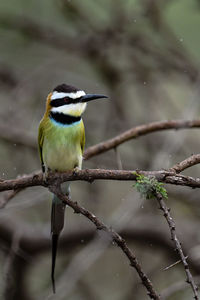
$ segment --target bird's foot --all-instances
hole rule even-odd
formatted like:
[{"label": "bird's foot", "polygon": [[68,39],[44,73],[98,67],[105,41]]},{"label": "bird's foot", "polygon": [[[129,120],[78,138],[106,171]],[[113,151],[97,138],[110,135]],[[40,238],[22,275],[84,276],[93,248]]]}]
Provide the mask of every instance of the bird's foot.
[{"label": "bird's foot", "polygon": [[45,185],[47,185],[48,187],[49,183],[49,175],[51,171],[49,168],[47,170],[46,168],[44,172],[43,173],[43,178]]},{"label": "bird's foot", "polygon": [[43,174],[43,180],[46,186],[48,186],[48,175],[45,171]]},{"label": "bird's foot", "polygon": [[76,175],[80,170],[80,169],[77,165],[73,170],[73,175]]}]

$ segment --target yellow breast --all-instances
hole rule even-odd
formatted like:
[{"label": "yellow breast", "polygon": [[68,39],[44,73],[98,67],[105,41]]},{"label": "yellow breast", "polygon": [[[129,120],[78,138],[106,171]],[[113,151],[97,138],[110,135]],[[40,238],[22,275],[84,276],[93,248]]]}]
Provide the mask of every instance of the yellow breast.
[{"label": "yellow breast", "polygon": [[44,165],[51,170],[63,172],[72,169],[76,167],[81,168],[82,166],[82,152],[83,150],[85,137],[84,136],[84,126],[82,120],[78,123],[70,126],[65,127],[53,124],[49,119],[49,121],[44,134],[43,147],[42,149]]}]

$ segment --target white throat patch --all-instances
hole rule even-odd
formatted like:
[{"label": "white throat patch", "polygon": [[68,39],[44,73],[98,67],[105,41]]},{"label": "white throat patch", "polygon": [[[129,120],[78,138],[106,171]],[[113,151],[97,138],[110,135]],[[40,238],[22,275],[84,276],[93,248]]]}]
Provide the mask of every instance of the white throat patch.
[{"label": "white throat patch", "polygon": [[67,115],[76,116],[81,116],[85,110],[86,109],[87,103],[77,103],[73,104],[68,104],[57,107],[55,107],[51,108],[52,113],[53,112],[62,113]]}]

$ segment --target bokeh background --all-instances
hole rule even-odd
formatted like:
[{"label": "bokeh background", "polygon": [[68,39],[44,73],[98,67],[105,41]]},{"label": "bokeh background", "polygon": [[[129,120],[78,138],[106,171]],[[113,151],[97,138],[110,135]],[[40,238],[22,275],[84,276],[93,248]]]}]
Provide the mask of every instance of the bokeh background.
[{"label": "bokeh background", "polygon": [[[13,0],[0,2],[0,101],[1,105],[0,120],[0,178],[14,178],[19,175],[28,174],[40,169],[40,164],[37,151],[37,128],[45,109],[46,96],[57,84],[66,83],[79,87],[89,93],[101,93],[109,96],[109,100],[97,101],[89,104],[84,116],[86,131],[86,147],[108,139],[134,126],[154,121],[176,119],[198,119],[200,112],[200,85],[199,74],[200,52],[200,0],[95,0]],[[130,267],[126,258],[116,246],[111,244],[109,238],[101,233],[97,233],[92,225],[82,216],[74,214],[70,208],[67,209],[65,228],[61,237],[58,253],[56,271],[57,293],[52,295],[50,276],[51,262],[50,233],[50,216],[51,196],[46,189],[37,187],[25,190],[16,195],[0,212],[0,299],[9,299],[31,300],[37,299],[102,300],[135,300],[148,299],[146,292],[134,270]],[[131,182],[99,181],[91,184],[83,182],[73,182],[71,186],[73,199],[90,210],[108,225],[120,232],[135,253],[157,290],[170,300],[192,299],[191,289],[185,283],[185,275],[181,263],[166,271],[163,270],[178,259],[172,245],[168,228],[162,215],[154,201],[141,199]],[[150,134],[128,142],[115,149],[84,162],[83,168],[131,169],[152,170],[165,169],[193,154],[198,153],[200,148],[199,128]],[[191,269],[196,281],[200,283],[200,210],[199,205],[200,191],[187,188],[166,186],[170,197],[167,202],[177,223],[177,230],[190,263]],[[199,176],[199,165],[184,172],[193,176]],[[0,201],[7,197],[5,193],[1,195]]]}]

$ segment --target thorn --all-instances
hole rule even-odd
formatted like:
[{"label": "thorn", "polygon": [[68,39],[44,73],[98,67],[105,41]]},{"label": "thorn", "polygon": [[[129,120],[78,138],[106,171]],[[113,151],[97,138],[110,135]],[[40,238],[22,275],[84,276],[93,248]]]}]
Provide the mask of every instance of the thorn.
[{"label": "thorn", "polygon": [[[181,258],[180,260],[179,260],[176,262],[163,269],[164,271],[168,270],[173,267],[182,262]],[[186,259],[188,257],[187,255]]]}]

